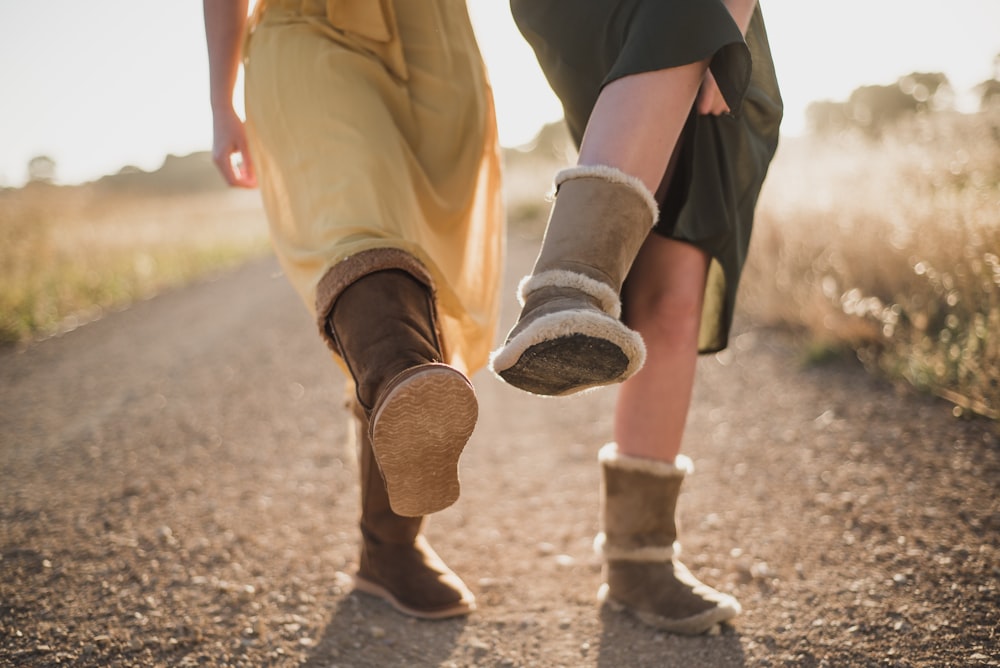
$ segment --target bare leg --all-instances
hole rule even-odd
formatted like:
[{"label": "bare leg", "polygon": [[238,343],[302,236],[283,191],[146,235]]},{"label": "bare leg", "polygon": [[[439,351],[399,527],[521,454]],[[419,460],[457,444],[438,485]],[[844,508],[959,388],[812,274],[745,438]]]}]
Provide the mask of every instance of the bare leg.
[{"label": "bare leg", "polygon": [[579,165],[609,165],[640,179],[651,192],[655,192],[663,179],[668,162],[693,105],[707,67],[708,60],[673,68],[641,73],[621,78],[605,86],[597,100],[582,140],[578,161]]},{"label": "bare leg", "polygon": [[703,251],[691,245],[651,234],[641,248],[624,287],[624,322],[643,336],[647,349],[646,366],[621,384],[616,407],[614,432],[619,452],[629,456],[673,462],[679,452],[693,387],[697,357],[697,342],[709,259]]},{"label": "bare leg", "polygon": [[[615,412],[614,433],[616,443],[604,446],[599,456],[602,466],[602,532],[598,537],[604,558],[599,598],[615,608],[628,608],[645,622],[673,632],[699,634],[741,612],[738,601],[699,582],[677,558],[676,504],[682,480],[691,469],[690,460],[679,453],[693,388],[700,323],[709,257],[696,247],[652,234],[644,236],[622,286],[623,324],[640,334],[645,344],[645,365],[622,381]],[[610,165],[639,179],[651,194],[672,180],[670,161],[704,75],[706,62],[626,78],[607,86],[599,99],[581,145],[580,165]],[[699,110],[715,113],[713,105],[699,103]]]}]

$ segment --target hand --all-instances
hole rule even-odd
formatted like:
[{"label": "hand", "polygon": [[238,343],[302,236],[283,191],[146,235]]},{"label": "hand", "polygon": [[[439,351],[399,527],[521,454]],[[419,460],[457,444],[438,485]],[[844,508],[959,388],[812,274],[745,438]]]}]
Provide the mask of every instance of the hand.
[{"label": "hand", "polygon": [[215,114],[212,159],[229,185],[244,188],[254,188],[257,184],[255,172],[251,161],[244,123],[232,109]]},{"label": "hand", "polygon": [[700,89],[695,104],[698,113],[704,115],[712,115],[719,116],[730,112],[730,109],[726,103],[710,70],[706,69]]}]

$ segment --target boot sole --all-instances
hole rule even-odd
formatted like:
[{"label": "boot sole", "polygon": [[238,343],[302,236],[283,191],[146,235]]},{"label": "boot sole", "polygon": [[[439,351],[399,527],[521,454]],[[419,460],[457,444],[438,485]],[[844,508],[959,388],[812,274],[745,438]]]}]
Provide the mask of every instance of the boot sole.
[{"label": "boot sole", "polygon": [[369,580],[365,579],[359,575],[354,575],[354,589],[363,593],[380,598],[388,603],[396,610],[406,615],[420,619],[437,620],[467,615],[473,612],[476,608],[474,600],[463,599],[448,607],[435,610],[423,610],[411,607],[402,603],[387,589]]},{"label": "boot sole", "polygon": [[580,334],[540,342],[527,348],[514,366],[499,373],[505,382],[530,393],[549,396],[558,396],[589,388],[613,383],[622,376],[628,365],[628,359],[619,347],[609,341]]},{"label": "boot sole", "polygon": [[385,482],[391,508],[397,515],[419,517],[443,510],[453,504],[460,495],[458,464],[460,456],[474,429],[478,416],[478,405],[474,388],[464,375],[450,366],[434,363],[411,368],[399,374],[389,383],[372,412],[371,425],[372,450]]},{"label": "boot sole", "polygon": [[542,316],[521,331],[492,356],[491,369],[505,382],[530,393],[549,396],[561,396],[596,387],[622,382],[640,369],[645,359],[645,346],[639,334],[606,314],[583,310],[575,310]]},{"label": "boot sole", "polygon": [[607,590],[607,585],[603,584],[599,590],[597,596],[599,603],[618,613],[634,616],[646,625],[673,633],[684,635],[701,635],[709,632],[717,625],[728,621],[738,616],[742,612],[740,604],[734,599],[730,597],[714,607],[687,618],[673,619],[647,612],[637,610],[624,603],[611,598]]}]

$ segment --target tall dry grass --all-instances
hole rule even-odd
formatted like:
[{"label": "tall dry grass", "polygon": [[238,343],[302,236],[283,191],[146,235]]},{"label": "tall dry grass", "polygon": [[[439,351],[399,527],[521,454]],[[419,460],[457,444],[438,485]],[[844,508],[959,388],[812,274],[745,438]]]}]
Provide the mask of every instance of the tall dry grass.
[{"label": "tall dry grass", "polygon": [[948,398],[962,408],[1000,419],[1000,114],[939,114],[916,117],[875,141],[852,135],[783,141],[761,196],[749,265],[741,285],[741,307],[756,320],[796,327],[808,332],[818,350],[853,347],[870,367]]},{"label": "tall dry grass", "polygon": [[163,290],[268,250],[266,225],[256,193],[217,191],[171,196],[140,196],[110,193],[95,186],[63,187],[34,183],[23,189],[0,191],[0,343],[17,343],[55,333]]}]

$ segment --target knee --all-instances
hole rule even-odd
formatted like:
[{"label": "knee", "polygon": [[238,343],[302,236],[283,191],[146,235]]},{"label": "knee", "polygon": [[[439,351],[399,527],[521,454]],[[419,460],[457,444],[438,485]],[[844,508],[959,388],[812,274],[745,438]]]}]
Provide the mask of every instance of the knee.
[{"label": "knee", "polygon": [[703,300],[702,295],[680,291],[656,290],[624,304],[623,313],[625,324],[641,333],[648,344],[664,343],[672,345],[697,339],[701,321]]}]

